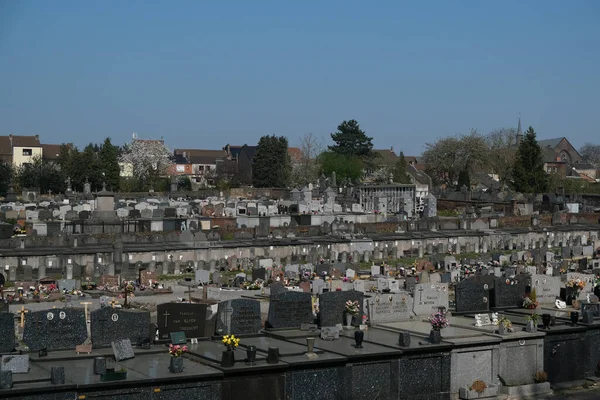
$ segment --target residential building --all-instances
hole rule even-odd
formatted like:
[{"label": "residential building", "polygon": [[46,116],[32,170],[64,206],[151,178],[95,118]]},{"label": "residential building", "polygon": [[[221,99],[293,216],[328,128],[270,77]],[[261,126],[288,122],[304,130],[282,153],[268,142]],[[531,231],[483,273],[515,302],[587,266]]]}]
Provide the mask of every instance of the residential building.
[{"label": "residential building", "polygon": [[189,176],[192,181],[203,186],[214,186],[217,170],[218,162],[226,158],[226,152],[222,150],[184,149],[175,149],[174,151],[177,174],[184,174]]},{"label": "residential building", "polygon": [[12,163],[14,167],[18,168],[24,164],[31,163],[35,157],[42,157],[43,153],[42,146],[39,139],[39,135],[29,136],[20,136],[11,134],[7,136],[0,136],[0,157],[3,161]]},{"label": "residential building", "polygon": [[60,153],[62,145],[60,144],[42,144],[42,157],[44,161],[50,161],[57,162],[60,156]]}]

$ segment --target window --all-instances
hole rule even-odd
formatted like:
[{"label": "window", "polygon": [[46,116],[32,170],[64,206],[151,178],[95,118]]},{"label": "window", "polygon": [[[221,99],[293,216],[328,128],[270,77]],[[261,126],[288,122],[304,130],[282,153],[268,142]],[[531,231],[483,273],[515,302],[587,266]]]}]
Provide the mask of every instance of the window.
[{"label": "window", "polygon": [[177,165],[176,167],[176,171],[179,172],[185,172],[185,166],[183,165]]},{"label": "window", "polygon": [[22,155],[25,156],[32,156],[32,149],[23,149],[22,151]]}]

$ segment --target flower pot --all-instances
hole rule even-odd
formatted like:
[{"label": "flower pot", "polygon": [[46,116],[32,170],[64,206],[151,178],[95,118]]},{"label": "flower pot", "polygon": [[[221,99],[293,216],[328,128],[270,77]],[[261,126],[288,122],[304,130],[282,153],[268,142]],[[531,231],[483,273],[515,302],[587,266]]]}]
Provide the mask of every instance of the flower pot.
[{"label": "flower pot", "polygon": [[570,318],[572,325],[576,325],[579,319],[579,312],[574,312],[576,311],[572,312],[571,311]]},{"label": "flower pot", "polygon": [[106,358],[104,357],[96,357],[94,360],[94,366],[93,371],[94,369],[94,374],[99,375],[106,372]]},{"label": "flower pot", "polygon": [[224,367],[229,368],[234,366],[235,360],[234,351],[230,350],[224,350],[222,354],[221,366]]},{"label": "flower pot", "polygon": [[253,365],[256,359],[256,354],[257,350],[256,346],[252,346],[248,346],[248,347],[246,351],[247,355],[247,360],[246,360],[249,365]]},{"label": "flower pot", "polygon": [[360,330],[356,330],[354,333],[355,345],[356,348],[362,348],[362,344],[364,339],[364,332]]},{"label": "flower pot", "polygon": [[543,314],[542,316],[542,320],[544,327],[544,329],[549,329],[551,321],[551,315],[549,314]]},{"label": "flower pot", "polygon": [[183,372],[184,366],[184,359],[181,357],[171,357],[170,362],[169,370],[173,373],[179,373]]},{"label": "flower pot", "polygon": [[437,330],[431,330],[430,333],[429,339],[432,344],[437,344],[441,342],[441,331]]},{"label": "flower pot", "polygon": [[351,325],[352,327],[352,323],[353,315],[348,313],[347,315],[346,313],[346,326],[350,327]]},{"label": "flower pot", "polygon": [[506,329],[505,325],[501,322],[500,321],[498,328],[498,332],[501,336],[502,335],[506,334]]},{"label": "flower pot", "polygon": [[537,324],[533,321],[528,321],[526,325],[526,332],[532,333],[537,332]]}]

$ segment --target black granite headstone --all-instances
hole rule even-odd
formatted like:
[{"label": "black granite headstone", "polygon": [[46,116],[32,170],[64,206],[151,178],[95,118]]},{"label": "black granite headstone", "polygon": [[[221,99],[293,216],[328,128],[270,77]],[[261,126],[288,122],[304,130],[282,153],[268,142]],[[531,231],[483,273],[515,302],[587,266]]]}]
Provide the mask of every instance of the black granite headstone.
[{"label": "black granite headstone", "polygon": [[205,337],[205,331],[207,308],[207,304],[173,303],[164,303],[157,306],[157,319],[160,339],[168,339],[171,332],[185,332],[187,338],[198,338]]},{"label": "black granite headstone", "polygon": [[233,335],[255,334],[259,332],[261,328],[261,319],[260,302],[256,300],[246,299],[234,299],[218,303],[218,307],[216,325],[216,333],[220,335],[235,334]]},{"label": "black granite headstone", "polygon": [[304,323],[313,323],[314,319],[312,311],[312,296],[308,293],[287,291],[289,292],[280,293],[270,297],[269,310],[268,314],[267,327],[272,328],[299,328]]},{"label": "black granite headstone", "polygon": [[269,286],[270,288],[270,292],[271,296],[277,294],[285,292],[289,291],[288,290],[282,283],[277,281],[278,282],[274,282]]},{"label": "black granite headstone", "polygon": [[478,279],[483,277],[471,277],[463,280],[457,283],[455,288],[456,306],[456,312],[488,312],[490,305],[490,284]]},{"label": "black granite headstone", "polygon": [[357,317],[359,322],[364,312],[363,308],[364,302],[364,293],[357,291],[351,290],[349,291],[337,291],[324,293],[319,296],[320,322],[320,326],[334,326],[337,324],[345,324],[344,317],[345,305],[348,300],[354,301],[358,301],[359,307],[359,313]]},{"label": "black granite headstone", "polygon": [[255,281],[258,279],[263,280],[263,281],[266,280],[266,269],[261,267],[262,268],[257,268],[252,270],[252,280]]},{"label": "black granite headstone", "polygon": [[64,309],[55,309],[26,313],[25,320],[23,338],[24,343],[32,350],[35,351],[42,349],[53,350],[64,350],[73,349],[78,345],[82,344],[87,338],[87,329],[85,317],[85,313],[83,309],[66,308]]},{"label": "black granite headstone", "polygon": [[0,341],[0,353],[5,353],[12,352],[15,347],[15,336],[14,317],[14,313],[2,312],[0,314],[0,338],[2,338]]},{"label": "black granite headstone", "polygon": [[527,286],[524,278],[516,276],[514,279],[510,278],[503,278],[499,277],[495,278],[495,283],[492,295],[492,306],[498,308],[511,308],[521,307],[523,303],[523,299],[526,293]]},{"label": "black granite headstone", "polygon": [[133,343],[138,343],[140,340],[149,338],[150,313],[146,311],[131,311],[108,307],[105,307],[91,312],[91,337],[94,347],[108,346],[114,341],[122,339],[129,339]]}]

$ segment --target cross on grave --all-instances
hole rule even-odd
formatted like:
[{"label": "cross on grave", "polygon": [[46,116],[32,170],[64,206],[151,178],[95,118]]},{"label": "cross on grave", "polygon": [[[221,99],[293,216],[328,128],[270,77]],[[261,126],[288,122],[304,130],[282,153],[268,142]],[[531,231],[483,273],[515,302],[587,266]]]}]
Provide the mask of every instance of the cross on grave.
[{"label": "cross on grave", "polygon": [[189,286],[187,291],[184,293],[188,294],[189,301],[190,303],[192,302],[191,298],[191,294],[195,291],[193,291],[191,286]]},{"label": "cross on grave", "polygon": [[165,310],[165,313],[162,315],[165,316],[165,328],[167,328],[168,324],[168,316],[171,314],[167,311],[169,310]]},{"label": "cross on grave", "polygon": [[24,322],[25,314],[29,312],[29,310],[26,310],[23,305],[21,309],[19,312],[21,316],[20,323],[21,328],[24,328]]},{"label": "cross on grave", "polygon": [[114,299],[116,298],[113,297],[109,304],[110,304],[112,308],[115,308],[115,304],[116,305],[120,304]]}]

